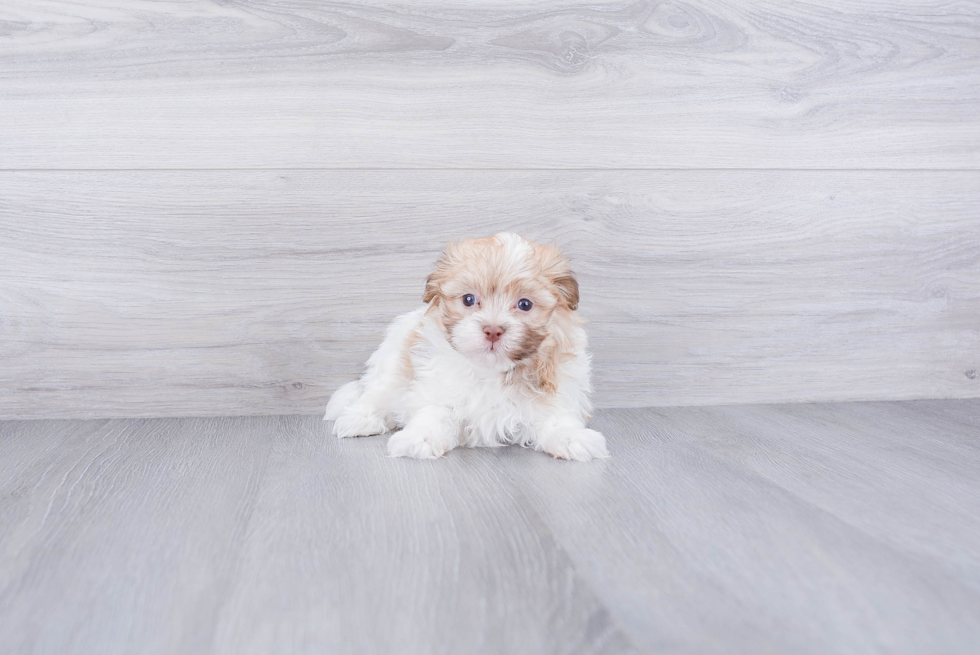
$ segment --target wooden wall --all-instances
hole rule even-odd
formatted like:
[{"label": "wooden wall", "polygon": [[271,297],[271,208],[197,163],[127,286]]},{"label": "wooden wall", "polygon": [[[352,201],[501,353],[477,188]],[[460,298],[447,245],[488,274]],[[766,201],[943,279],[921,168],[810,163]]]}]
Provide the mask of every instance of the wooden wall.
[{"label": "wooden wall", "polygon": [[299,413],[319,411],[334,387],[355,375],[391,317],[417,305],[429,266],[447,239],[508,229],[565,245],[579,274],[595,352],[597,404],[619,406],[980,396],[980,2],[821,1],[815,4],[772,2],[403,2],[399,4],[263,0],[238,2],[94,0],[44,3],[9,0],[0,5],[0,418]]}]

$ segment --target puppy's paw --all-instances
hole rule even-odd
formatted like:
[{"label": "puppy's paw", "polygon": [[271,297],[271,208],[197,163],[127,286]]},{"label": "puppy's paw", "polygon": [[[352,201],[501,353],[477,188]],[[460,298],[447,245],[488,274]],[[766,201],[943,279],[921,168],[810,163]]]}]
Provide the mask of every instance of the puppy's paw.
[{"label": "puppy's paw", "polygon": [[604,436],[597,431],[582,427],[569,427],[558,430],[540,443],[541,450],[557,458],[562,459],[580,461],[588,461],[594,458],[605,458],[609,457]]},{"label": "puppy's paw", "polygon": [[323,420],[328,421],[335,421],[348,408],[355,404],[361,395],[360,383],[357,380],[344,385],[332,394],[326,407]]},{"label": "puppy's paw", "polygon": [[353,408],[348,408],[342,412],[333,424],[333,434],[340,438],[377,435],[386,432],[388,428],[384,420],[380,417],[374,414],[363,412]]},{"label": "puppy's paw", "polygon": [[452,440],[438,434],[414,427],[409,426],[404,429],[393,434],[388,440],[387,449],[389,456],[396,457],[410,457],[420,459],[437,459],[453,448]]}]

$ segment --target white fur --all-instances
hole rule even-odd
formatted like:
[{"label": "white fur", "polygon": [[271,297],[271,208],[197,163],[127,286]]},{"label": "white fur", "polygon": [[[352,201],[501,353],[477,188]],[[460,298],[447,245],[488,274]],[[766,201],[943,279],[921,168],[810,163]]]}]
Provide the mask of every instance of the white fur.
[{"label": "white fur", "polygon": [[[436,459],[457,446],[495,446],[517,444],[543,451],[560,458],[584,461],[608,455],[602,434],[584,427],[590,413],[590,362],[584,329],[572,327],[573,355],[559,365],[556,394],[546,395],[507,379],[513,364],[508,358],[485,352],[484,333],[459,325],[451,342],[424,306],[399,317],[389,326],[384,341],[368,361],[363,377],[338,389],[329,401],[324,419],[334,421],[333,433],[340,438],[381,434],[401,427],[388,441],[389,455]],[[508,245],[517,266],[530,249],[517,235],[497,235],[521,240]],[[411,360],[412,378],[405,376],[405,354]],[[497,318],[483,316],[473,321],[474,325]],[[500,308],[490,306],[480,312],[500,312]],[[497,324],[505,323],[503,314]]]}]

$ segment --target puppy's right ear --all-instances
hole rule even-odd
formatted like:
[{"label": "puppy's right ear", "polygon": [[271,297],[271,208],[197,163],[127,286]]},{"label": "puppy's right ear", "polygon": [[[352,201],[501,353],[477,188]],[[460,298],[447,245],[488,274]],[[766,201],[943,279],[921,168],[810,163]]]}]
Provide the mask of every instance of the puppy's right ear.
[{"label": "puppy's right ear", "polygon": [[442,295],[441,289],[449,274],[449,270],[451,263],[456,256],[456,243],[450,242],[446,249],[438,260],[433,271],[426,279],[423,301],[428,304],[438,297]]},{"label": "puppy's right ear", "polygon": [[423,302],[429,304],[439,293],[439,289],[436,272],[432,272],[426,279],[425,289],[424,291]]}]

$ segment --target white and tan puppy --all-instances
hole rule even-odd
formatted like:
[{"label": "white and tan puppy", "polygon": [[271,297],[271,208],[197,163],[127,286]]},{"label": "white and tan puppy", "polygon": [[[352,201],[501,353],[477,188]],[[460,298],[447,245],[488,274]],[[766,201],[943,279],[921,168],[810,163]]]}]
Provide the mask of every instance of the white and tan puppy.
[{"label": "white and tan puppy", "polygon": [[390,437],[387,447],[389,455],[436,459],[457,446],[523,445],[564,459],[583,460],[608,456],[604,436],[585,427],[590,415],[590,358],[582,322],[577,313],[579,294],[577,282],[558,248],[536,244],[508,232],[492,237],[466,240],[450,245],[425,283],[424,306],[397,318],[389,327],[383,343],[369,359],[364,377],[340,388],[329,400],[324,419],[334,421],[333,431],[339,438],[375,435],[402,428]]}]

